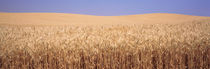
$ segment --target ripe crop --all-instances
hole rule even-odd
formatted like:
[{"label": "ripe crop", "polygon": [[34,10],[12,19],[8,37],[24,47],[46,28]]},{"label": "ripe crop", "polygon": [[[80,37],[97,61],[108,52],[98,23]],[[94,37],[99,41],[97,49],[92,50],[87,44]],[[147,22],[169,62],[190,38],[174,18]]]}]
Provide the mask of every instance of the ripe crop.
[{"label": "ripe crop", "polygon": [[0,25],[0,68],[7,69],[11,69],[15,68],[22,69],[82,69],[157,69],[186,69],[184,68],[193,69],[206,69],[210,68],[210,23],[208,22],[199,23],[198,21],[193,23],[183,24],[154,24],[150,25],[145,24],[139,25],[123,25],[101,26],[81,26],[61,25],[57,26],[53,25]]}]

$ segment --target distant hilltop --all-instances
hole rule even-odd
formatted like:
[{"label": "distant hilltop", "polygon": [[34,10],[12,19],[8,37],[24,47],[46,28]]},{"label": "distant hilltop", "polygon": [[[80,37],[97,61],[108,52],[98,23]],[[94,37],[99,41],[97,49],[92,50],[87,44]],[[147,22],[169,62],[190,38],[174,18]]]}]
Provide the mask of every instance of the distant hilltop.
[{"label": "distant hilltop", "polygon": [[86,15],[76,14],[58,13],[7,13],[1,12],[0,15],[0,24],[21,24],[40,25],[49,25],[47,24],[56,25],[104,25],[123,24],[173,24],[186,23],[194,21],[210,20],[210,17],[195,16],[178,14],[160,13],[145,14],[135,15],[116,16],[102,16]]}]

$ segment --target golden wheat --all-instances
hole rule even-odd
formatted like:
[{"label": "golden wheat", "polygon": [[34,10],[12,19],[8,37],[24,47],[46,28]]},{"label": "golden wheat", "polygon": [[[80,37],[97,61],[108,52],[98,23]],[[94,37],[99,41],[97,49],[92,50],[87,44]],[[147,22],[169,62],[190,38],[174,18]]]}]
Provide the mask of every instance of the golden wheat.
[{"label": "golden wheat", "polygon": [[142,25],[124,25],[102,26],[43,26],[11,25],[0,25],[0,68],[7,69],[71,69],[186,69],[206,69],[210,68],[210,22],[193,22],[195,23],[181,24],[164,24]]}]

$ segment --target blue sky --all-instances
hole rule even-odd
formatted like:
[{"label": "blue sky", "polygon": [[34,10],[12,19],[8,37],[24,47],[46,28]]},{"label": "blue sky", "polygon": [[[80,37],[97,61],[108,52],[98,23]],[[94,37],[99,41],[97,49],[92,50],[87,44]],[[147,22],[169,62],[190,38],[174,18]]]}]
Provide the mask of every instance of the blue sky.
[{"label": "blue sky", "polygon": [[174,13],[191,15],[206,16],[210,16],[210,0],[0,0],[0,12],[41,12],[60,13],[65,13],[84,14],[92,15],[105,16],[110,16],[127,15],[136,14],[155,13]]}]

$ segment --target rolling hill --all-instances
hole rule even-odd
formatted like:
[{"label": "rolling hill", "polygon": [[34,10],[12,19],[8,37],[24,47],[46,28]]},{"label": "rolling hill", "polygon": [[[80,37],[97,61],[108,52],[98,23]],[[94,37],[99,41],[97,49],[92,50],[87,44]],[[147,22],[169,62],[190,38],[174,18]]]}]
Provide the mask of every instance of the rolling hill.
[{"label": "rolling hill", "polygon": [[139,15],[134,15],[116,16],[99,16],[87,15],[75,14],[57,13],[0,13],[0,24],[20,24],[39,25],[67,25],[104,25],[123,24],[173,24],[186,23],[194,21],[210,20],[210,17],[195,16],[187,15],[176,14],[162,13],[143,14]]}]

